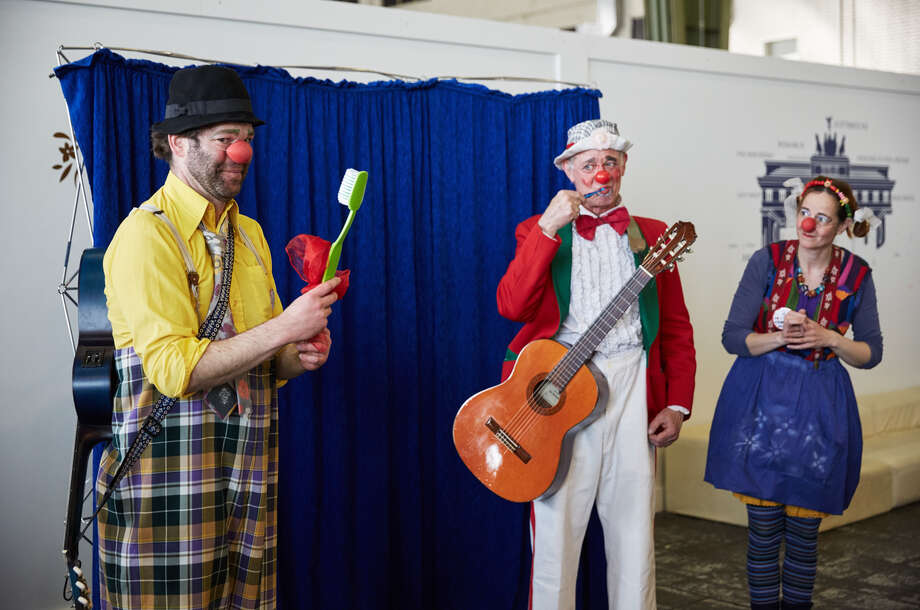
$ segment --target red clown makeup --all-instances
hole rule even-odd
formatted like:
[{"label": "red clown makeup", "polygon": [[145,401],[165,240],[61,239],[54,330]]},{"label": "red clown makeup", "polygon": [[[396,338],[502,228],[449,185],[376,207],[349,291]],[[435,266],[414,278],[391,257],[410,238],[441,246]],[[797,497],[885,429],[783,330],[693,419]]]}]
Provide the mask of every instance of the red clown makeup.
[{"label": "red clown makeup", "polygon": [[251,145],[247,142],[243,140],[237,140],[226,149],[226,154],[230,159],[232,161],[238,164],[246,164],[251,160],[253,153]]},{"label": "red clown makeup", "polygon": [[611,181],[617,181],[621,176],[620,167],[614,167],[609,170],[603,169],[597,172],[594,177],[595,181],[600,184],[607,184]]}]

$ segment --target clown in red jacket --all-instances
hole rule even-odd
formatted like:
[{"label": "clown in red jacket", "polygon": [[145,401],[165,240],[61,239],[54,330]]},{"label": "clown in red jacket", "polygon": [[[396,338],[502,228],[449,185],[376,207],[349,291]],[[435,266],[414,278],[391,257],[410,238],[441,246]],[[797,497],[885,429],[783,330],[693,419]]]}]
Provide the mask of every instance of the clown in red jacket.
[{"label": "clown in red jacket", "polygon": [[[653,528],[655,449],[674,443],[691,408],[696,366],[691,327],[677,270],[660,274],[651,280],[599,345],[591,360],[608,384],[608,398],[603,415],[575,435],[569,470],[563,483],[553,495],[533,501],[531,519],[533,555],[531,609],[575,608],[575,587],[581,544],[592,508],[596,504],[604,531],[607,562],[608,608],[655,608]],[[523,221],[516,229],[517,251],[497,289],[498,313],[525,324],[509,345],[502,377],[509,376],[518,353],[532,340],[550,338],[573,345],[632,275],[648,249],[667,228],[658,220],[630,215],[621,203],[620,188],[631,144],[609,120],[589,120],[569,128],[566,149],[553,162],[572,182],[574,190],[559,190],[542,214]]]}]

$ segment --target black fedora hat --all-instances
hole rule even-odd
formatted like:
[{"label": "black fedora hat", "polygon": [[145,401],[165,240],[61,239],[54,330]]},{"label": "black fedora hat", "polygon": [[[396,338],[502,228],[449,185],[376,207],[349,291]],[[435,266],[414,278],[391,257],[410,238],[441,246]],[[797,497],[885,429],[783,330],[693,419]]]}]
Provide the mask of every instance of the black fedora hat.
[{"label": "black fedora hat", "polygon": [[179,69],[172,77],[169,87],[169,95],[165,111],[164,120],[153,125],[153,131],[169,134],[177,134],[191,129],[224,122],[244,122],[258,126],[265,123],[253,114],[250,98],[243,82],[235,71],[227,67],[211,65]]}]

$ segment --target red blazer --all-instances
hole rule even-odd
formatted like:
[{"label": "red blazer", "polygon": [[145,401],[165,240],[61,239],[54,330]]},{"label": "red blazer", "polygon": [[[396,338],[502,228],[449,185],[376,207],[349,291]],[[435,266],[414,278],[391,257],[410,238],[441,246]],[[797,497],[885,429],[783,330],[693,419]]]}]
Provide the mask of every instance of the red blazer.
[{"label": "red blazer", "polygon": [[[560,229],[555,239],[547,237],[536,224],[540,216],[536,215],[520,223],[516,230],[517,247],[515,255],[497,289],[498,311],[503,317],[525,323],[509,345],[502,376],[503,381],[509,376],[518,353],[531,341],[554,336],[569,311],[572,246],[571,223]],[[668,405],[677,405],[692,409],[696,365],[692,329],[683,296],[679,274],[676,270],[663,272],[650,281],[640,295],[640,315],[647,358],[647,404],[649,421]],[[667,227],[663,222],[654,219],[632,216],[646,243],[654,243]],[[636,253],[637,266],[646,252]]]}]

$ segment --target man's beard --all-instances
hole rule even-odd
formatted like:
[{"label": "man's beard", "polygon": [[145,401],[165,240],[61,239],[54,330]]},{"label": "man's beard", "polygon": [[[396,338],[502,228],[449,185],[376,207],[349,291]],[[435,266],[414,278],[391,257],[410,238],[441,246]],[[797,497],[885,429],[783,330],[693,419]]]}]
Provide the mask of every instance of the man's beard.
[{"label": "man's beard", "polygon": [[[225,159],[224,163],[217,163],[202,149],[197,141],[193,141],[190,150],[190,160],[188,165],[189,171],[210,196],[225,203],[234,198],[241,190],[242,182],[248,171],[248,164],[240,166]],[[231,167],[239,167],[241,172],[239,181],[229,181],[222,173],[229,162]]]}]

